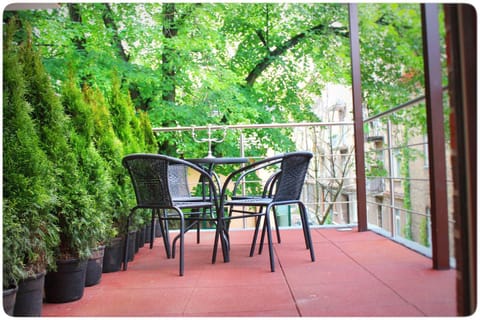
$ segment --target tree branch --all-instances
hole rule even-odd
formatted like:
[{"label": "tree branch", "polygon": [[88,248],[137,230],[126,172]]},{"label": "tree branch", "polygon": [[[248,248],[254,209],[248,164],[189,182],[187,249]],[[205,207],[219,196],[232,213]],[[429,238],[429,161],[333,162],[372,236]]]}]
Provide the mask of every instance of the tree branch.
[{"label": "tree branch", "polygon": [[267,47],[267,42],[262,31],[260,30],[256,30],[256,33],[259,38],[267,50],[269,50],[268,45]]},{"label": "tree branch", "polygon": [[[294,36],[272,51],[267,48],[268,52],[266,56],[253,68],[245,79],[248,86],[253,86],[256,80],[267,67],[274,61],[281,56],[287,51],[295,46],[302,40],[307,37],[308,34],[313,33],[318,33],[325,32],[327,29],[326,25],[320,24],[310,28],[306,31],[298,34]],[[344,29],[336,28],[328,28],[336,34],[348,37],[348,33]],[[257,35],[259,35],[261,41],[265,43],[257,30]]]},{"label": "tree branch", "polygon": [[[79,6],[80,5],[72,3],[68,4],[68,10],[71,21],[81,24],[82,22],[81,14],[80,11]],[[81,36],[77,37],[73,40],[73,41],[77,50],[85,50],[85,46],[86,42],[85,37],[79,37]]]},{"label": "tree branch", "polygon": [[118,28],[114,21],[112,17],[113,16],[113,12],[111,8],[110,4],[104,2],[105,10],[102,15],[102,18],[106,27],[112,29],[114,32],[113,38],[114,42],[114,44],[117,48],[117,52],[123,61],[128,62],[129,60],[129,56],[126,52],[121,42],[118,31]]}]

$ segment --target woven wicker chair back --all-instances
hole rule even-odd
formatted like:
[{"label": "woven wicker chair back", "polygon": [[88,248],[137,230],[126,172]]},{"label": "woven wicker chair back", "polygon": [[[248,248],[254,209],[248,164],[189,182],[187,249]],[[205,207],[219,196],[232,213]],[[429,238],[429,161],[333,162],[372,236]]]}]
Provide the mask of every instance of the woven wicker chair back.
[{"label": "woven wicker chair back", "polygon": [[141,207],[151,208],[160,207],[172,207],[172,199],[170,194],[168,178],[169,164],[168,160],[156,157],[150,157],[146,155],[138,155],[134,157],[128,157],[124,159],[124,165],[129,171],[133,184],[138,206]]},{"label": "woven wicker chair back", "polygon": [[276,190],[273,201],[280,201],[299,200],[307,172],[310,161],[313,155],[308,152],[295,152],[290,154],[286,154],[283,159],[281,165],[281,169],[276,186]]},{"label": "woven wicker chair back", "polygon": [[187,173],[188,167],[182,164],[170,164],[168,169],[168,173],[169,187],[172,197],[177,198],[187,198],[191,196],[188,184],[188,178]]}]

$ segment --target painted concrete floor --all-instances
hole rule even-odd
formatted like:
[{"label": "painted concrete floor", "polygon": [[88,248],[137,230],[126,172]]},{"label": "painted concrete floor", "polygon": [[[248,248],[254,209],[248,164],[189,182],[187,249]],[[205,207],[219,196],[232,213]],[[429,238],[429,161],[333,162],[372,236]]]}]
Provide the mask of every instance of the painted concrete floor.
[{"label": "painted concrete floor", "polygon": [[321,228],[312,230],[316,261],[312,263],[300,230],[281,230],[282,244],[274,244],[276,271],[270,272],[267,249],[262,255],[248,256],[252,231],[231,231],[231,261],[225,264],[221,259],[215,264],[211,264],[211,257],[214,232],[201,232],[201,244],[196,244],[194,231],[186,235],[185,274],[182,278],[178,274],[178,259],[166,259],[161,238],[156,238],[153,250],[145,245],[128,265],[128,270],[103,274],[100,284],[85,289],[83,298],[73,302],[58,304],[44,304],[42,317],[94,316],[213,317],[268,316],[272,317],[375,316],[456,316],[455,270],[437,271],[432,269],[432,260],[372,232]]}]

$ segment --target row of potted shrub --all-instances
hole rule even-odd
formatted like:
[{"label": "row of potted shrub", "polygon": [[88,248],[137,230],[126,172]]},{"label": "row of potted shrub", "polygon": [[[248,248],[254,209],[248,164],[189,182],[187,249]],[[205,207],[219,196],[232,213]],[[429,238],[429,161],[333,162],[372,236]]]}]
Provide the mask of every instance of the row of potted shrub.
[{"label": "row of potted shrub", "polygon": [[[140,152],[156,152],[156,146],[151,126],[145,113],[135,111],[129,96],[117,80],[108,93],[103,93],[93,85],[87,86],[84,78],[82,87],[73,67],[69,81],[63,83],[55,90],[38,53],[32,45],[31,32],[12,19],[4,31],[3,52],[3,269],[4,307],[6,302],[5,291],[16,292],[16,303],[6,313],[17,315],[40,315],[42,295],[35,298],[40,301],[40,307],[27,311],[17,311],[17,302],[22,295],[21,290],[33,278],[40,278],[41,287],[45,286],[45,297],[48,302],[63,302],[62,298],[50,296],[49,287],[66,288],[69,283],[51,284],[59,271],[68,263],[73,263],[75,267],[86,265],[89,258],[96,248],[109,245],[115,238],[121,237],[126,230],[126,218],[135,200],[128,175],[120,163],[125,154]],[[143,218],[140,214],[137,218],[137,225],[143,225]],[[83,293],[83,288],[81,293],[67,299],[79,299]]]}]

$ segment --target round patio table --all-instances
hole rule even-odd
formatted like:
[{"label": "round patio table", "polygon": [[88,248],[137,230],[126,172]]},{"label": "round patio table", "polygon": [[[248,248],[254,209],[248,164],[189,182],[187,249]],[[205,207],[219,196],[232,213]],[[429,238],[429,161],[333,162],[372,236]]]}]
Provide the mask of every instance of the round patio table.
[{"label": "round patio table", "polygon": [[[222,186],[220,180],[218,176],[214,171],[214,165],[231,164],[243,164],[249,162],[249,158],[243,157],[206,157],[204,158],[184,159],[187,161],[191,162],[200,166],[206,170],[216,181],[218,188],[218,194],[221,194],[222,190]],[[224,247],[224,242],[228,240],[224,230],[223,222],[221,214],[217,214],[217,234],[226,240],[221,242],[222,246],[222,251],[225,261],[227,247]],[[214,257],[216,250],[216,242],[215,244],[214,253],[212,256],[212,264],[214,261]],[[204,182],[202,178],[202,185],[204,185]],[[203,188],[203,192],[205,192],[205,188]],[[205,193],[202,195],[205,196]]]},{"label": "round patio table", "polygon": [[191,162],[200,166],[206,170],[216,181],[218,189],[218,192],[221,192],[221,185],[220,180],[218,176],[214,171],[214,165],[231,164],[240,164],[249,162],[249,158],[243,157],[206,157],[204,158],[198,158],[184,159],[187,161]]}]

